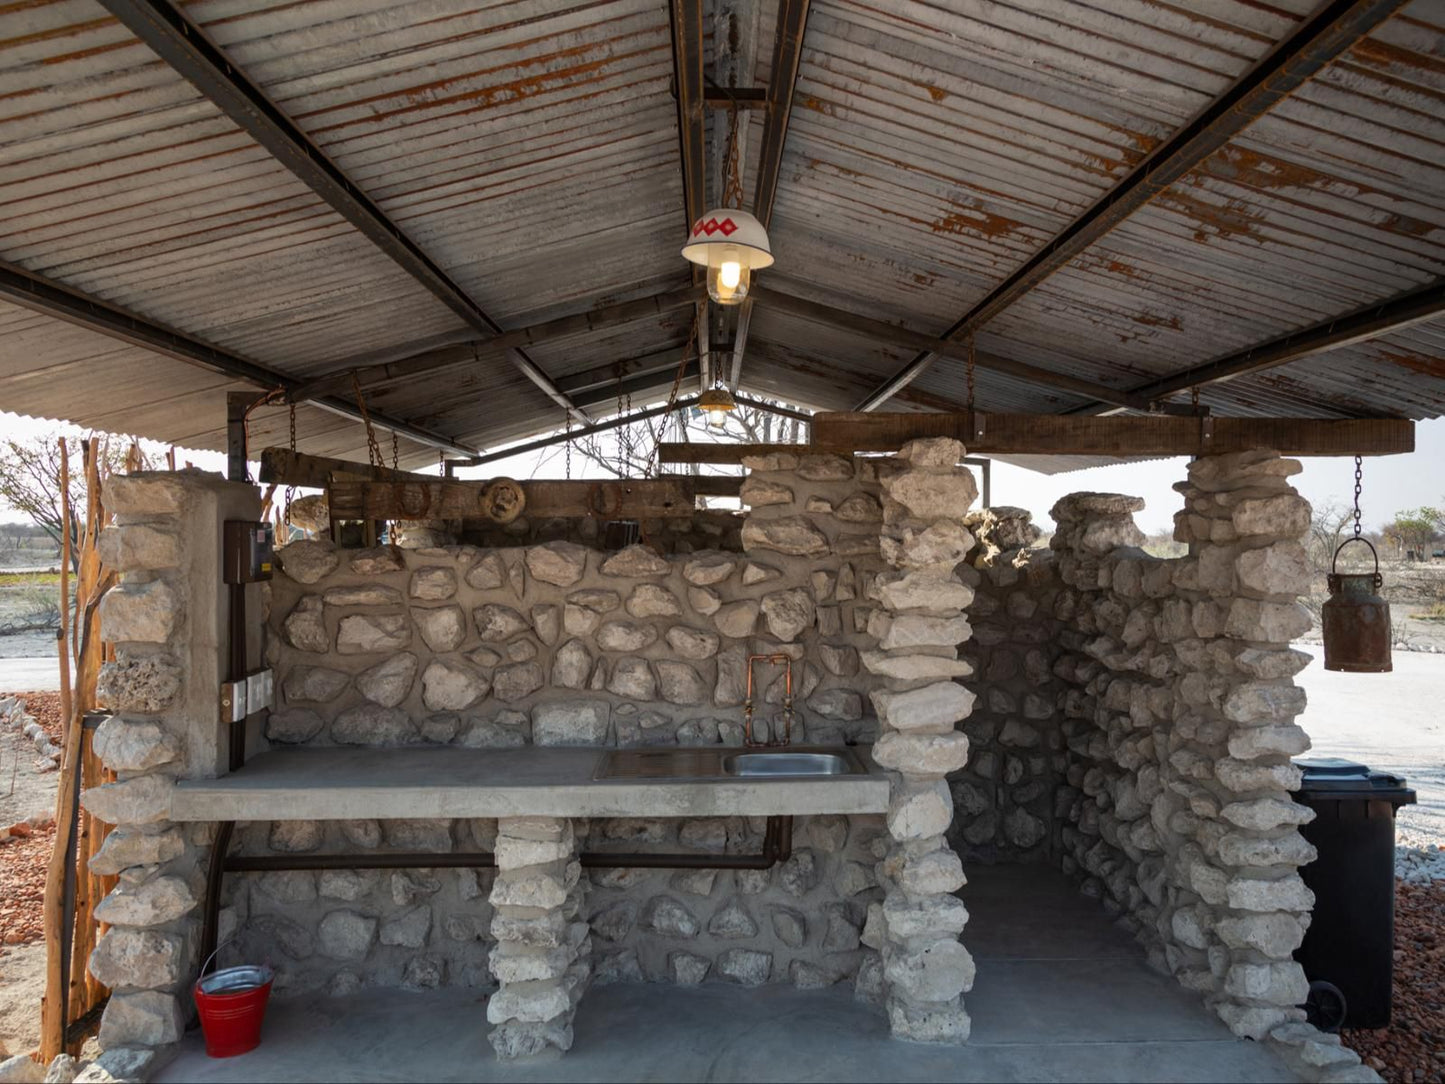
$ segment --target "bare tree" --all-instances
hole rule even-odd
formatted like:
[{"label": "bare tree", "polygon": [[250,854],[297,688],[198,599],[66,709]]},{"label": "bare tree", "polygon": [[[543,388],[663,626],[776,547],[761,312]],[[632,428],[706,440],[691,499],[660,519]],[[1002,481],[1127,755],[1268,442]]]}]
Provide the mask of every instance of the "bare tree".
[{"label": "bare tree", "polygon": [[[60,547],[62,543],[65,512],[61,496],[61,467],[59,445],[61,436],[58,432],[24,441],[7,440],[0,443],[0,500],[27,516]],[[84,520],[87,496],[83,471],[72,471],[69,488],[73,570],[78,572],[79,532]],[[127,442],[97,436],[101,442],[102,475],[123,470],[126,462]],[[80,462],[79,440],[67,438],[73,448],[72,462]]]}]

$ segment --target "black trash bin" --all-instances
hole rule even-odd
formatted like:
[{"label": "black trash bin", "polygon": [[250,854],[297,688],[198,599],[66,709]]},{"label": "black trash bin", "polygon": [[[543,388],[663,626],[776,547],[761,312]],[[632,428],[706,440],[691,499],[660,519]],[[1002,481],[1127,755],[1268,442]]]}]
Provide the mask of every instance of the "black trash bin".
[{"label": "black trash bin", "polygon": [[1391,1018],[1395,881],[1394,866],[1395,813],[1400,806],[1416,802],[1416,793],[1405,786],[1405,780],[1341,758],[1296,759],[1295,764],[1303,770],[1302,786],[1294,798],[1314,810],[1317,818],[1299,830],[1318,852],[1317,859],[1299,871],[1316,898],[1311,924],[1295,957],[1311,982],[1311,1021],[1331,1031],[1339,1027],[1376,1028],[1388,1026]]}]

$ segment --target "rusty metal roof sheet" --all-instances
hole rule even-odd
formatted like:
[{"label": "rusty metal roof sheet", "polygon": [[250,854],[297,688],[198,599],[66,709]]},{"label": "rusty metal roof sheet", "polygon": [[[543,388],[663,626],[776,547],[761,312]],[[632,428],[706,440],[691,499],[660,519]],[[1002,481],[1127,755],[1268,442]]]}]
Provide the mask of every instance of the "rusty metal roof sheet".
[{"label": "rusty metal roof sheet", "polygon": [[[1314,12],[1317,0],[1030,1],[813,0],[774,208],[772,286],[937,334]],[[658,0],[346,0],[193,0],[183,10],[401,228],[506,328],[682,285],[682,198],[667,5]],[[358,356],[391,357],[470,336],[469,329],[92,0],[36,0],[0,10],[0,257],[297,377],[320,374]],[[1437,0],[1413,0],[1201,166],[989,324],[979,350],[1125,389],[1445,276],[1445,11]],[[244,385],[30,312],[0,304],[0,407],[212,448],[223,445],[224,391]],[[1445,407],[1445,320],[1204,389],[1202,400],[1220,413],[1438,416]],[[908,352],[757,306],[741,385],[821,409],[847,409],[911,358]],[[558,427],[562,410],[502,360],[483,353],[479,361],[375,392],[369,403],[467,442],[488,447]],[[684,346],[691,316],[682,310],[528,348],[553,380],[642,358],[662,366]],[[985,410],[1059,411],[1088,405],[1077,396],[979,370],[976,399]],[[969,394],[962,365],[944,358],[898,395],[887,409],[950,409]],[[301,447],[330,455],[365,454],[359,425],[308,407],[301,410]],[[759,0],[756,85],[767,85],[777,0]],[[257,412],[255,440],[284,439],[284,410]],[[753,110],[745,121],[755,155],[763,117]],[[424,463],[435,454],[403,442],[403,459]],[[710,139],[725,131],[725,113],[714,112]]]}]

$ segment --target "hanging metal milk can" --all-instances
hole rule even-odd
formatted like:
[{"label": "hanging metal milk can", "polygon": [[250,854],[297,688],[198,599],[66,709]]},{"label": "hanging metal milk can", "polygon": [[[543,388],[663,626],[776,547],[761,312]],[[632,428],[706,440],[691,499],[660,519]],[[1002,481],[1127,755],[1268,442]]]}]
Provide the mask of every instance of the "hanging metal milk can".
[{"label": "hanging metal milk can", "polygon": [[[1392,668],[1391,647],[1391,621],[1389,605],[1378,593],[1382,586],[1377,552],[1367,539],[1357,536],[1348,539],[1336,550],[1327,582],[1330,596],[1322,607],[1324,666],[1325,670],[1362,673],[1390,672]],[[1336,569],[1340,552],[1352,542],[1360,542],[1369,547],[1376,563],[1372,573],[1340,573]]]}]

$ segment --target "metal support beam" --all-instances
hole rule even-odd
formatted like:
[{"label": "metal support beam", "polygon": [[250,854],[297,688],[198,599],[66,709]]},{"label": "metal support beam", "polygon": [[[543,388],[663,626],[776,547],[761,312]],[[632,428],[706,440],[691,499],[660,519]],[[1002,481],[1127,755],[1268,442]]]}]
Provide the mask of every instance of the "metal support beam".
[{"label": "metal support beam", "polygon": [[745,110],[766,108],[768,103],[768,88],[758,87],[749,87],[710,85],[704,91],[704,102],[708,107],[722,109],[734,108]]},{"label": "metal support beam", "polygon": [[[1208,384],[1227,382],[1324,352],[1379,337],[1434,318],[1445,312],[1445,279],[1437,279],[1427,286],[1357,310],[1344,316],[1327,320],[1135,387],[1132,392],[1155,400]],[[1102,404],[1093,404],[1068,412],[1083,414],[1111,413],[1113,409]]]},{"label": "metal support beam", "polygon": [[[770,228],[773,211],[810,7],[809,0],[780,0],[768,89],[768,111],[762,139],[752,210],[765,229]],[[754,298],[743,301],[738,318],[728,385],[735,391],[738,387],[749,334]]]},{"label": "metal support beam", "polygon": [[[476,360],[480,355],[516,346],[529,345],[613,327],[667,312],[692,304],[705,295],[705,286],[691,286],[564,316],[508,331],[488,340],[447,346],[384,363],[358,366],[346,366],[300,385],[291,397],[295,401],[349,391],[354,375],[366,390]],[[554,382],[560,392],[567,394],[565,381]]]},{"label": "metal support beam", "polygon": [[[489,336],[502,334],[503,329],[323,153],[200,29],[167,0],[99,0],[108,11],[281,163],[409,274],[475,330]],[[556,388],[550,377],[518,348],[507,353],[508,361],[559,405],[583,422],[590,420]]]},{"label": "metal support beam", "polygon": [[[575,393],[577,403],[590,408],[615,404],[619,398],[669,388],[677,372],[679,359],[674,358],[671,365],[664,369],[648,372],[593,389],[587,392]],[[689,359],[684,367],[682,380],[684,385],[698,375],[699,367],[697,359]]]},{"label": "metal support beam", "polygon": [[[762,306],[851,331],[879,341],[966,360],[967,344],[955,343],[849,311],[755,286],[752,295]],[[978,367],[1095,400],[1100,400],[1131,409],[1148,411],[1149,400],[1121,390],[1023,363],[979,353],[974,359]]]},{"label": "metal support beam", "polygon": [[[0,262],[0,298],[28,309],[231,378],[247,381],[265,389],[292,389],[301,383],[295,378],[180,332],[10,264]],[[477,454],[476,449],[425,427],[384,413],[370,412],[374,425],[422,444],[470,457]],[[327,397],[314,402],[314,406],[358,421],[362,418],[356,406],[341,399]]]},{"label": "metal support beam", "polygon": [[[683,236],[688,236],[694,223],[701,218],[706,208],[706,175],[703,0],[669,0],[671,39],[685,222]],[[700,383],[706,386],[711,380],[710,360],[706,348],[709,338],[710,307],[705,296],[698,303],[697,315],[699,348],[703,358]],[[703,269],[692,265],[693,286],[700,286],[704,280]]]},{"label": "metal support beam", "polygon": [[[1133,170],[965,313],[940,338],[953,340],[967,337],[1059,270],[1226,144],[1400,8],[1405,0],[1332,0],[1171,137],[1138,163]],[[931,365],[937,354],[922,352],[857,405],[858,411],[874,411]]]},{"label": "metal support beam", "polygon": [[690,408],[696,404],[698,396],[690,396],[679,400],[670,408],[665,404],[633,412],[565,432],[560,432],[541,438],[479,456],[470,462],[469,466],[481,465],[553,446],[580,437],[621,427],[634,422],[653,418],[673,410]]}]

